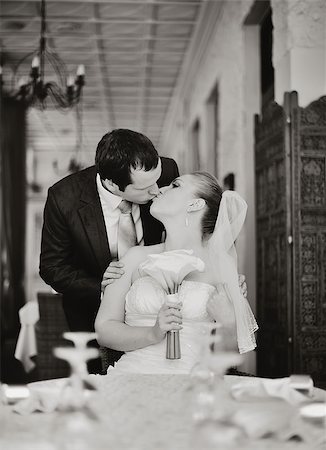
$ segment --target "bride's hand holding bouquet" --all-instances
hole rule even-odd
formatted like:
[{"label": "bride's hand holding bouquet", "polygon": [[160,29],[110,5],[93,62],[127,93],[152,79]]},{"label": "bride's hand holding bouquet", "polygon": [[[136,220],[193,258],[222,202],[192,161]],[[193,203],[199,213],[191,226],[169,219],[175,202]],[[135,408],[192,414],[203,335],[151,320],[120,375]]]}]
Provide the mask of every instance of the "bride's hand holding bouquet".
[{"label": "bride's hand holding bouquet", "polygon": [[182,302],[176,302],[166,301],[159,310],[156,322],[153,328],[154,339],[159,342],[165,338],[167,332],[174,331],[178,331],[182,329],[182,315],[181,310],[182,306]]}]

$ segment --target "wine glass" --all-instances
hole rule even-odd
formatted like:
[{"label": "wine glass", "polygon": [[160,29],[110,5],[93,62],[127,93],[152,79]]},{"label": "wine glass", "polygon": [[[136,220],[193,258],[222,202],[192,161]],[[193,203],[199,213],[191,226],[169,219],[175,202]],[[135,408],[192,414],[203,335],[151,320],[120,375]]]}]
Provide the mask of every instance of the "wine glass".
[{"label": "wine glass", "polygon": [[206,350],[205,354],[206,360],[206,364],[213,374],[213,378],[221,380],[229,368],[237,366],[242,363],[243,359],[239,352],[229,346],[229,334],[226,328],[218,323],[214,323],[211,327],[210,331],[207,335]]},{"label": "wine glass", "polygon": [[196,433],[202,447],[219,449],[231,446],[241,438],[241,433],[230,421],[233,411],[233,405],[229,391],[226,386],[224,380],[224,375],[229,367],[238,365],[242,360],[241,355],[235,351],[229,350],[227,330],[220,324],[215,322],[201,324],[199,332],[201,344],[201,359],[197,366],[192,370],[192,376],[194,381],[193,408],[193,417],[195,424]]},{"label": "wine glass", "polygon": [[70,347],[58,347],[54,349],[54,354],[56,357],[67,361],[70,366],[71,375],[63,389],[61,400],[61,407],[65,408],[67,403],[68,408],[80,408],[86,405],[87,394],[86,390],[96,390],[95,386],[87,380],[85,378],[85,374],[87,377],[87,367],[86,362],[90,359],[96,358],[98,355],[98,349],[85,347],[85,349]]},{"label": "wine glass", "polygon": [[[54,355],[58,358],[65,360],[69,364],[71,373],[67,381],[61,390],[58,405],[58,412],[53,423],[55,439],[58,449],[63,450],[85,450],[91,448],[94,436],[98,434],[98,425],[99,419],[97,414],[89,402],[90,398],[89,386],[93,386],[86,380],[87,374],[87,360],[98,357],[99,352],[98,349],[85,346],[89,340],[94,338],[94,334],[83,335],[78,333],[68,334],[70,340],[77,344],[76,347],[58,347],[54,348]],[[86,381],[89,385],[85,384]]]},{"label": "wine glass", "polygon": [[200,348],[200,358],[196,365],[192,369],[191,374],[192,384],[193,418],[195,422],[199,423],[209,419],[212,415],[215,400],[214,391],[214,373],[211,369],[209,362],[211,339],[212,334],[217,325],[212,322],[204,322],[193,326],[197,327],[197,332]]},{"label": "wine glass", "polygon": [[97,339],[97,334],[94,332],[85,332],[79,331],[81,332],[64,332],[63,335],[64,338],[73,342],[76,348],[82,348],[82,349],[86,348],[89,341]]},{"label": "wine glass", "polygon": [[87,350],[91,347],[87,347],[88,342],[96,339],[98,335],[94,332],[64,332],[63,335],[64,338],[73,342],[77,350],[79,350],[79,363],[77,369],[82,379],[83,385],[86,389],[95,390],[96,386],[92,383],[88,377],[87,361],[90,359],[93,359],[97,357],[99,353],[95,354],[95,352],[90,352]]}]

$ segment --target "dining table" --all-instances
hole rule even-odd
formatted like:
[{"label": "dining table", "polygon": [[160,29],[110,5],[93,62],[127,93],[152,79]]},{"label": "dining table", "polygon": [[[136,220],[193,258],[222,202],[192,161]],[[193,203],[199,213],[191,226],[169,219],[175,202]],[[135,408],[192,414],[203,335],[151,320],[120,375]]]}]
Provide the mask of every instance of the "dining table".
[{"label": "dining table", "polygon": [[[106,450],[111,449],[154,450],[244,449],[310,450],[314,448],[323,448],[321,441],[315,438],[322,435],[325,423],[311,423],[301,416],[299,406],[289,404],[280,398],[270,397],[235,400],[230,394],[234,386],[254,382],[250,377],[226,375],[219,381],[223,394],[219,401],[218,395],[213,402],[215,410],[227,410],[230,417],[242,417],[237,426],[220,417],[206,417],[199,414],[205,403],[205,395],[200,395],[200,382],[190,375],[172,374],[126,374],[113,370],[106,375],[89,375],[89,380],[94,389],[87,389],[87,412],[51,409],[51,402],[55,403],[62,393],[68,379],[64,378],[30,383],[28,386],[31,396],[42,396],[50,406],[48,411],[19,410],[19,404],[2,404],[0,411],[0,450]],[[273,422],[276,416],[280,417],[285,411],[299,430],[306,428],[312,439],[301,440],[295,436],[284,438],[289,427],[284,423],[283,435],[273,433],[273,427],[262,436],[256,433],[245,433],[245,423],[250,424],[248,429],[252,431],[261,419],[270,417]],[[314,387],[312,400],[321,403],[326,402],[326,391]]]}]

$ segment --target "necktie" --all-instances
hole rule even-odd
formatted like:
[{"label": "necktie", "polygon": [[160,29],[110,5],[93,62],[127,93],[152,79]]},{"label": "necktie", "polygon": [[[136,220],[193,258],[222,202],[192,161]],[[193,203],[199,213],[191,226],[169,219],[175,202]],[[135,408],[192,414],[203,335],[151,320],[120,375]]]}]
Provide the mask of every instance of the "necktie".
[{"label": "necktie", "polygon": [[121,212],[119,219],[118,226],[118,258],[120,259],[127,251],[129,249],[137,244],[136,230],[132,215],[132,204],[126,200],[122,200],[118,207]]}]

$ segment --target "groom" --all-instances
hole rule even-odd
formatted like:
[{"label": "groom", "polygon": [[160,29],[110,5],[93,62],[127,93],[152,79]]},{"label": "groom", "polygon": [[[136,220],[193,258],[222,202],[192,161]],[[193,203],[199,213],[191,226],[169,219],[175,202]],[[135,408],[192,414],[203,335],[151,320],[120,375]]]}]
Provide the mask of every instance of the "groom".
[{"label": "groom", "polygon": [[54,185],[49,189],[44,211],[40,261],[40,274],[44,281],[63,296],[63,307],[69,327],[73,331],[94,331],[94,322],[100,302],[101,291],[114,275],[114,267],[108,268],[111,262],[120,258],[129,247],[135,245],[152,245],[162,241],[163,225],[149,214],[150,201],[158,192],[158,188],[170,184],[172,180],[179,176],[177,164],[172,158],[160,158],[150,139],[140,133],[126,129],[116,129],[103,136],[97,147],[94,166],[68,176]]}]

